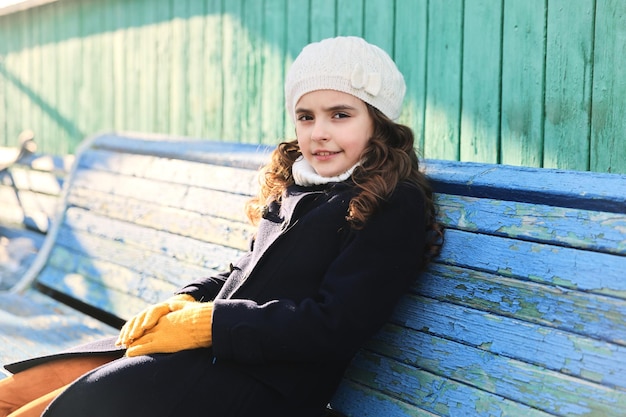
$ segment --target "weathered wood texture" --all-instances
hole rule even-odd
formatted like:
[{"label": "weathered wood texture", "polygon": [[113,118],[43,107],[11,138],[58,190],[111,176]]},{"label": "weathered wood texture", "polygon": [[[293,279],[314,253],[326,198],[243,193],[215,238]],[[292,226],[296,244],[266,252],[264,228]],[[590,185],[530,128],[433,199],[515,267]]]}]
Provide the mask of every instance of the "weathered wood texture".
[{"label": "weathered wood texture", "polygon": [[[332,402],[333,411],[346,416],[622,416],[626,411],[626,213],[626,176],[429,160],[424,164],[437,193],[440,221],[447,227],[444,251],[400,303],[391,321],[357,356]],[[163,299],[187,280],[221,270],[244,250],[252,232],[241,213],[243,203],[256,187],[255,170],[268,154],[263,147],[166,138],[102,135],[83,148],[69,184],[65,214],[53,236],[54,244],[36,276],[39,289],[51,289],[125,320],[148,303]],[[35,314],[31,298],[40,306],[43,295],[30,288],[25,295],[5,294],[0,299],[0,342],[3,362],[35,352],[46,352],[115,331],[77,313]],[[57,303],[46,297],[48,308],[60,308]]]},{"label": "weathered wood texture", "polygon": [[86,134],[103,130],[138,131],[221,139],[233,142],[276,144],[279,139],[293,137],[293,127],[284,110],[283,84],[286,71],[304,44],[337,35],[361,35],[391,53],[407,80],[407,95],[401,121],[415,130],[421,154],[428,158],[621,173],[626,173],[626,81],[622,70],[626,63],[626,2],[617,0],[159,0],[66,0],[0,17],[0,145],[28,126],[42,137],[42,151],[58,154],[71,153]]},{"label": "weathered wood texture", "polygon": [[437,190],[441,222],[447,227],[444,251],[401,304],[392,320],[356,358],[332,405],[348,416],[454,416],[458,415],[539,416],[623,416],[626,412],[626,237],[626,177],[476,164],[427,161],[427,171]]},{"label": "weathered wood texture", "polygon": [[43,293],[71,298],[73,307],[88,307],[87,313],[106,314],[99,317],[114,325],[129,318],[147,305],[168,297],[188,279],[221,271],[247,248],[251,231],[243,212],[244,203],[255,189],[257,171],[267,154],[265,147],[256,145],[235,145],[159,137],[137,138],[109,135],[101,135],[87,140],[80,151],[62,196],[62,217],[50,227],[47,239],[32,267],[11,292],[0,295],[0,356],[4,362],[50,352],[108,334],[115,334],[115,329],[48,298],[42,303]]},{"label": "weathered wood texture", "polygon": [[[53,219],[65,177],[74,158],[70,156],[64,158],[30,154],[13,163],[13,160],[2,165],[0,172],[0,290],[9,288],[29,266],[40,247]],[[5,161],[17,154],[17,148],[2,149],[1,155]]]}]

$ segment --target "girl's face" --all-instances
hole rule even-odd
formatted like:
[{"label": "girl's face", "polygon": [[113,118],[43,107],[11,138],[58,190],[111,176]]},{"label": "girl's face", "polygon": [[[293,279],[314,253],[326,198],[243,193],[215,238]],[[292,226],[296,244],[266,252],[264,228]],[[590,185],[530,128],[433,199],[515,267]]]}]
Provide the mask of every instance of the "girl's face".
[{"label": "girl's face", "polygon": [[373,133],[373,122],[369,115],[365,102],[349,94],[332,90],[318,90],[303,95],[296,105],[295,111],[297,140],[302,154],[319,175],[326,177],[332,177],[344,173],[359,161]]}]

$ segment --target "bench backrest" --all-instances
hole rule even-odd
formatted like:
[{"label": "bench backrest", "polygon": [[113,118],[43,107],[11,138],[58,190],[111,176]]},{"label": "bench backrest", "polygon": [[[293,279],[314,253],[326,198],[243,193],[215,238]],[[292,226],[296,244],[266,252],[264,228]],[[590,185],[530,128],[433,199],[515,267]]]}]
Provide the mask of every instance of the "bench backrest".
[{"label": "bench backrest", "polygon": [[50,247],[43,247],[45,261],[31,272],[17,288],[24,287],[31,279],[41,289],[67,301],[76,302],[78,307],[114,325],[118,325],[149,304],[166,298],[192,278],[222,271],[247,248],[252,230],[243,213],[243,205],[257,186],[256,173],[267,156],[263,147],[219,143],[167,137],[102,134],[86,140],[77,153],[77,162],[73,168],[63,195],[62,215],[51,231]]},{"label": "bench backrest", "polygon": [[0,290],[5,290],[13,286],[28,269],[36,258],[36,254],[43,244],[47,232],[54,217],[63,182],[73,159],[72,157],[57,157],[46,155],[35,155],[29,152],[25,152],[25,148],[0,148]]},{"label": "bench backrest", "polygon": [[[400,304],[391,322],[358,354],[332,404],[337,412],[353,416],[490,415],[531,416],[566,415],[620,415],[626,408],[626,176],[584,173],[426,160],[427,172],[437,191],[441,222],[447,227],[444,251]],[[111,134],[95,137],[83,145],[66,191],[63,221],[55,225],[55,239],[48,258],[35,278],[39,286],[75,299],[117,318],[127,319],[145,305],[163,299],[188,280],[222,270],[247,247],[252,230],[243,215],[242,205],[257,188],[256,170],[267,158],[267,148],[166,138]]]},{"label": "bench backrest", "polygon": [[46,155],[30,154],[6,166],[0,166],[0,224],[9,227],[19,227],[32,230],[41,233],[46,233],[55,214],[55,208],[62,189],[64,179],[73,161],[73,157],[58,157]]},{"label": "bench backrest", "polygon": [[392,321],[356,358],[335,398],[334,407],[350,416],[413,416],[432,415],[477,416],[489,415],[506,416],[626,416],[626,176],[452,162],[426,161],[426,168],[437,192],[441,221],[447,229],[443,252],[400,305]]}]

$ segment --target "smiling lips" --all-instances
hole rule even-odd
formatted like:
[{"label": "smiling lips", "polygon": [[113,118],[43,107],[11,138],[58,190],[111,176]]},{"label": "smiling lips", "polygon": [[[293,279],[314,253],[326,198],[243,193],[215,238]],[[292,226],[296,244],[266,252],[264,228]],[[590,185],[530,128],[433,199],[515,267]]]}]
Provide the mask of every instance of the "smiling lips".
[{"label": "smiling lips", "polygon": [[318,159],[327,159],[335,155],[341,153],[339,152],[323,151],[319,151],[317,152],[313,152],[312,155]]}]

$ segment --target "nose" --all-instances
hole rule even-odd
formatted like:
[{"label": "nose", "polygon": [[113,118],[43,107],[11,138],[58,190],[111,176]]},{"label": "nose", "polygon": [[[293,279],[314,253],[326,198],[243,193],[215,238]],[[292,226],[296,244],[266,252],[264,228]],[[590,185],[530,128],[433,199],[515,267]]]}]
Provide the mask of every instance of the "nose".
[{"label": "nose", "polygon": [[318,118],[315,120],[314,125],[311,132],[311,140],[316,141],[324,141],[329,139],[329,133],[327,128],[326,123]]}]

